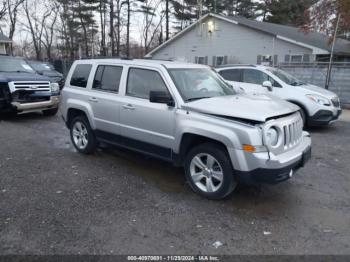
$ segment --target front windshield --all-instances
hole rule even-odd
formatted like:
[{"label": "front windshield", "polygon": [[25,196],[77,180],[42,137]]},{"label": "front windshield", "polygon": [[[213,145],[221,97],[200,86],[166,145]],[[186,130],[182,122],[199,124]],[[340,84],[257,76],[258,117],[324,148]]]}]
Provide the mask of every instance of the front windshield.
[{"label": "front windshield", "polygon": [[24,59],[11,57],[0,57],[0,72],[24,72],[33,73],[34,71],[28,64]]},{"label": "front windshield", "polygon": [[267,70],[284,82],[289,85],[296,86],[304,85],[306,83],[304,83],[286,72],[279,69],[274,68],[270,68]]},{"label": "front windshield", "polygon": [[236,93],[227,84],[218,77],[217,73],[209,69],[205,68],[178,68],[174,69],[169,69],[169,72],[175,84],[183,98],[187,102],[200,99],[207,98],[229,95],[233,95]]},{"label": "front windshield", "polygon": [[33,62],[29,62],[32,67],[37,71],[49,71],[53,70],[52,66],[50,64],[44,63]]}]

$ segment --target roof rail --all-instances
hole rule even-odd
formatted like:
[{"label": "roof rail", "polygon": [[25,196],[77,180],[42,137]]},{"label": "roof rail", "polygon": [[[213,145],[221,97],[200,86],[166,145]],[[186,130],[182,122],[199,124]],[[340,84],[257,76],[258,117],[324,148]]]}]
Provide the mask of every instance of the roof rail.
[{"label": "roof rail", "polygon": [[234,66],[236,67],[243,66],[256,67],[256,65],[250,64],[224,64],[226,65],[221,65],[214,67],[216,68],[220,68]]},{"label": "roof rail", "polygon": [[81,60],[97,59],[113,59],[128,60],[133,60],[133,58],[129,57],[112,56],[111,56],[96,56],[92,57],[82,57]]}]

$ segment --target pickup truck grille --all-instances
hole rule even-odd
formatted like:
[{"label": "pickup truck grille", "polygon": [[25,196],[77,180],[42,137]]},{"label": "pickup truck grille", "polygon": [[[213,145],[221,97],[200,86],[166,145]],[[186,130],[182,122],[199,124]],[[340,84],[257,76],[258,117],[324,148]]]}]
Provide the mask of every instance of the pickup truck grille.
[{"label": "pickup truck grille", "polygon": [[45,81],[41,82],[35,81],[31,82],[25,81],[19,81],[17,82],[13,82],[13,91],[19,90],[34,91],[45,91],[47,92],[51,90],[50,87],[50,83]]}]

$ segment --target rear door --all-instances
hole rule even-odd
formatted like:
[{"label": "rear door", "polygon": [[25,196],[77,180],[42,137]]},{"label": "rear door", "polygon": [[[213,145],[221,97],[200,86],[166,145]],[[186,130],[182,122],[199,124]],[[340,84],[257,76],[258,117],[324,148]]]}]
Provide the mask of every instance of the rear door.
[{"label": "rear door", "polygon": [[157,103],[150,103],[149,96],[150,91],[162,91],[169,92],[166,82],[163,77],[162,72],[157,69],[141,67],[129,67],[125,93],[121,107],[120,115],[121,131],[123,142],[126,145],[167,159],[171,157],[171,149],[173,146],[175,130],[175,107],[171,107],[165,104]]},{"label": "rear door", "polygon": [[92,108],[96,127],[98,136],[102,134],[98,132],[110,133],[116,135],[120,135],[120,127],[119,123],[120,117],[120,101],[119,88],[123,71],[123,66],[119,65],[109,65],[99,64],[96,69],[91,91],[90,96],[88,100]]}]

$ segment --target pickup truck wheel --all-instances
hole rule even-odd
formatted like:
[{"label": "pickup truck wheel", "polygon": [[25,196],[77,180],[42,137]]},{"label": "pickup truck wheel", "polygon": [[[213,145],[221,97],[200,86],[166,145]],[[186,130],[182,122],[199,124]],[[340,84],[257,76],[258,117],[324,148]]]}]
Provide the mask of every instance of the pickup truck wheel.
[{"label": "pickup truck wheel", "polygon": [[97,142],[93,131],[86,117],[82,116],[76,116],[78,117],[74,118],[71,124],[70,133],[72,142],[75,148],[81,153],[85,154],[89,154],[94,152],[97,146]]},{"label": "pickup truck wheel", "polygon": [[44,110],[43,113],[45,116],[53,116],[57,114],[58,110],[58,108],[56,108],[52,109]]},{"label": "pickup truck wheel", "polygon": [[224,148],[212,143],[207,143],[195,147],[187,154],[185,164],[185,171],[187,180],[193,190],[203,196],[209,199],[222,199],[231,193],[237,185],[233,173],[231,162]]}]

